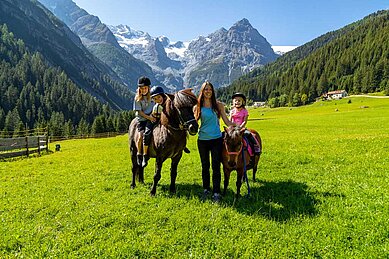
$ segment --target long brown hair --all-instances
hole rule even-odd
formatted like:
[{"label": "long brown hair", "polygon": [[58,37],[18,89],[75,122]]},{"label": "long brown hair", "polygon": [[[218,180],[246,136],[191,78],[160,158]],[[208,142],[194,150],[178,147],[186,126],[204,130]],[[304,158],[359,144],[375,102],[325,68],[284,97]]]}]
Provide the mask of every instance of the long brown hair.
[{"label": "long brown hair", "polygon": [[212,108],[215,112],[216,113],[218,118],[220,118],[220,113],[217,100],[216,101],[215,91],[213,86],[210,82],[206,81],[201,85],[199,96],[197,100],[197,105],[195,113],[195,117],[197,121],[200,118],[201,114],[201,108],[203,107],[204,101],[204,90],[206,86],[210,86],[212,90],[211,103]]},{"label": "long brown hair", "polygon": [[146,99],[148,103],[149,102],[151,101],[150,92],[150,86],[148,86],[148,92],[146,96],[143,96],[140,91],[140,87],[137,88],[136,97],[135,95],[135,100],[138,102],[144,99]]}]

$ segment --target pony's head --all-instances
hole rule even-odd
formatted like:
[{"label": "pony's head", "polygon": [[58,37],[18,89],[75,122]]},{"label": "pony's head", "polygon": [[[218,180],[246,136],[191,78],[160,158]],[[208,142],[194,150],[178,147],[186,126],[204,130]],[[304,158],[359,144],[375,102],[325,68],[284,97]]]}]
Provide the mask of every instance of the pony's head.
[{"label": "pony's head", "polygon": [[240,154],[243,149],[243,143],[242,139],[245,128],[241,128],[240,126],[231,126],[227,127],[224,127],[225,134],[224,135],[223,146],[224,144],[223,151],[224,149],[223,155],[223,159],[226,159],[229,166],[233,168],[237,166],[238,159]]},{"label": "pony's head", "polygon": [[[168,99],[165,106],[166,108],[166,116],[161,118],[162,124],[168,125],[172,128],[178,127],[176,129],[186,130],[191,135],[195,135],[198,131],[198,124],[194,116],[193,107],[197,104],[197,100],[195,95],[191,91],[191,89],[185,89],[180,91],[173,95],[167,95]],[[177,117],[177,119],[173,118]]]}]

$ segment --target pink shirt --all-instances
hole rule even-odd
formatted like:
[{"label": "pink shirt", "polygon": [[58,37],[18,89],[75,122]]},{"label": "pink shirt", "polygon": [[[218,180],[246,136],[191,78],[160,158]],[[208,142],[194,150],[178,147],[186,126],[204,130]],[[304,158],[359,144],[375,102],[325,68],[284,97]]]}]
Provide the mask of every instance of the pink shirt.
[{"label": "pink shirt", "polygon": [[248,116],[248,112],[247,109],[244,108],[239,111],[235,108],[233,108],[230,112],[230,117],[231,121],[238,125],[240,125],[245,121],[245,117]]}]

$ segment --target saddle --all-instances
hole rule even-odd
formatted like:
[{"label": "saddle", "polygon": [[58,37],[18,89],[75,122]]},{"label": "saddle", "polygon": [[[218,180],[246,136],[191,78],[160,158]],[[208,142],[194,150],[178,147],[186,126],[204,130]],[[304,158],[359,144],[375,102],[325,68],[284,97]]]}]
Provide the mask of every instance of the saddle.
[{"label": "saddle", "polygon": [[[249,164],[248,162],[247,166],[246,170],[249,170],[253,168],[255,161],[254,143],[250,142],[246,137],[243,137],[243,141],[244,149],[248,149],[247,150],[249,154],[250,158]],[[253,137],[253,138],[256,142],[257,146],[259,143],[255,135],[251,133]]]},{"label": "saddle", "polygon": [[251,134],[253,138],[256,142],[257,143],[253,143],[249,141],[246,137],[243,137],[243,143],[245,150],[246,148],[250,156],[250,158],[255,156],[254,148],[254,144],[260,145],[259,144],[258,139],[257,139],[255,134],[251,133]]}]

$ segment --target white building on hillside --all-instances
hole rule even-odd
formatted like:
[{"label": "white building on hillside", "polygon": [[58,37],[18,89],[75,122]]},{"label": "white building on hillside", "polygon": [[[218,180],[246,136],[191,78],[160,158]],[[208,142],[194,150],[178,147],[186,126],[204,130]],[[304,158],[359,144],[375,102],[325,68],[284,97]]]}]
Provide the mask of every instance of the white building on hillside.
[{"label": "white building on hillside", "polygon": [[327,99],[341,99],[347,96],[348,95],[346,91],[344,90],[337,90],[335,91],[331,91],[323,95]]}]

